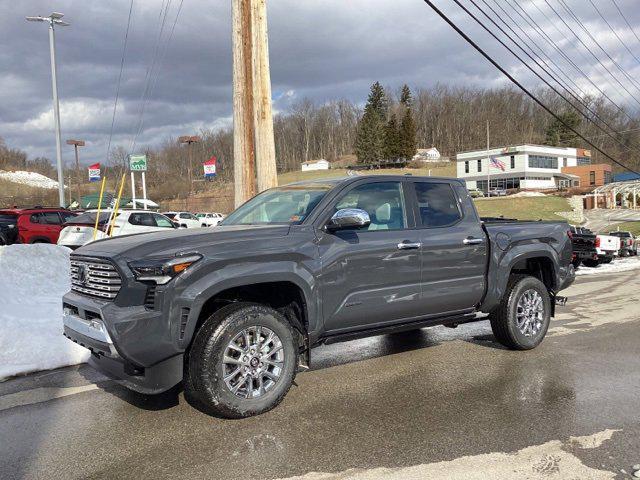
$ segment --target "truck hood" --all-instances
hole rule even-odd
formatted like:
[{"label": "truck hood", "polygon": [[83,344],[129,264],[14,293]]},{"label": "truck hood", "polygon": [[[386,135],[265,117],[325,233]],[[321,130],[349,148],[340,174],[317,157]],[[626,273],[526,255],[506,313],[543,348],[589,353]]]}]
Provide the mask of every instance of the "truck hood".
[{"label": "truck hood", "polygon": [[239,242],[251,240],[268,240],[282,237],[288,235],[290,227],[286,225],[239,225],[235,226],[224,226],[183,229],[132,235],[117,236],[112,238],[95,241],[80,248],[74,253],[81,255],[104,257],[110,258],[123,257],[134,259],[159,256],[170,256],[182,252],[191,252],[196,251],[205,253],[217,250],[226,243],[234,245]]}]

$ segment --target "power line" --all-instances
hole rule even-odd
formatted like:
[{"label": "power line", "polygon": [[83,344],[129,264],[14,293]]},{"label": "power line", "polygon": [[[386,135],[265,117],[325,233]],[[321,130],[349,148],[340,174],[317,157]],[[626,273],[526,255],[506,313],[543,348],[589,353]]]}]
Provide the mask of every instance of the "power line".
[{"label": "power line", "polygon": [[163,1],[159,15],[160,23],[158,33],[154,47],[153,57],[150,65],[147,69],[145,77],[145,84],[141,98],[141,105],[136,132],[132,141],[130,149],[130,153],[134,151],[136,144],[142,128],[144,114],[148,100],[149,88],[155,69],[158,54],[169,8],[172,0],[167,0],[166,5],[164,0]]},{"label": "power line", "polygon": [[[507,0],[505,1],[509,6],[533,31],[550,45],[553,49],[559,53],[561,57],[587,80],[601,95],[615,106],[619,112],[626,116],[630,120],[634,120],[626,111],[607,95],[607,93],[598,86],[583,69],[568,56],[539,25],[519,3],[514,2],[519,11]],[[524,29],[512,18],[510,14],[499,5],[497,0],[492,0],[518,27],[520,31],[527,35]],[[548,16],[533,3],[533,4],[551,25],[562,35],[564,34],[551,21]],[[607,84],[621,97],[625,97],[614,85],[607,81]],[[582,52],[579,52],[584,60],[588,63],[588,61]]]},{"label": "power line", "polygon": [[[501,29],[502,32],[521,50],[531,58],[529,54],[533,55],[545,65],[549,70],[553,70],[548,63],[551,63],[567,82],[573,85],[580,93],[579,95],[572,87],[571,89],[550,74],[547,74],[565,89],[569,91],[579,100],[582,105],[587,106],[585,101],[579,96],[581,94],[586,97],[587,93],[568,75],[565,73],[563,68],[559,65],[541,49],[531,37],[504,9],[496,0],[492,1],[515,25],[518,29],[531,43],[524,40],[521,42],[528,48],[528,52],[512,37]],[[491,11],[512,34],[517,37],[519,36],[509,24],[486,0],[482,0],[485,6],[491,10]],[[541,52],[541,57],[535,50]],[[495,23],[491,18],[487,17],[494,23]],[[541,69],[543,68],[536,62]],[[486,13],[482,12],[486,17]]]},{"label": "power line", "polygon": [[640,91],[640,83],[631,76],[601,45],[597,40],[585,26],[579,18],[571,9],[564,0],[559,0],[563,7],[593,42],[620,71],[628,80],[634,87]]},{"label": "power line", "polygon": [[636,33],[634,29],[629,22],[626,17],[621,10],[616,1],[617,0],[612,0],[612,2],[628,27],[629,29],[635,37],[638,42],[640,43],[640,39]]},{"label": "power line", "polygon": [[[561,93],[536,71],[531,66],[500,39],[472,13],[463,5],[457,0],[453,1],[470,16],[484,29],[528,69],[548,86],[555,93],[575,109],[578,113],[582,115],[596,127],[626,149],[630,148],[616,137],[588,117],[574,104]],[[544,68],[515,41],[473,0],[469,0],[482,14],[534,62],[539,68]],[[616,134],[616,130],[603,119],[579,98],[574,95],[560,82],[550,74],[548,74],[555,82],[571,94],[588,111]]]},{"label": "power line", "polygon": [[589,2],[593,7],[601,18],[609,28],[618,40],[631,56],[635,59],[638,64],[640,64],[640,60],[631,50],[623,39],[619,36],[617,32],[602,13],[601,13],[600,9],[596,6],[592,0],[589,0]]},{"label": "power line", "polygon": [[597,151],[616,164],[628,170],[633,173],[640,174],[624,164],[617,160],[594,144],[572,127],[565,122],[554,112],[510,74],[477,44],[438,8],[435,5],[431,0],[423,0],[429,6],[466,41],[495,67],[501,72],[536,103],[551,115],[565,127],[583,140]]},{"label": "power line", "polygon": [[115,122],[117,106],[119,97],[120,86],[124,67],[126,50],[132,15],[134,0],[131,0],[130,5],[126,30],[125,33],[124,42],[121,60],[120,69],[117,83],[116,92],[113,111],[109,137],[106,158],[107,161],[109,161],[109,157]]},{"label": "power line", "polygon": [[[144,113],[146,105],[157,83],[160,74],[160,70],[163,64],[170,44],[173,38],[175,29],[177,23],[183,6],[184,0],[181,0],[168,37],[164,44],[157,69],[153,70],[156,64],[156,56],[159,51],[158,47],[154,55],[154,60],[149,78],[149,82],[147,86],[146,96],[142,106],[142,108],[139,120],[139,125],[134,140],[132,144],[131,151],[135,148],[136,143],[139,136],[142,131],[144,123]],[[161,43],[161,37],[166,20],[171,0],[168,0],[162,22],[161,30],[158,39],[157,48]]]},{"label": "power line", "polygon": [[[591,55],[596,61],[622,88],[634,101],[640,105],[640,100],[637,99],[608,67],[602,63],[602,62],[585,43],[574,31],[567,23],[557,10],[546,0],[544,0],[545,4],[549,7],[565,26],[571,33],[579,42]],[[533,4],[537,9],[537,5],[534,2]]]}]

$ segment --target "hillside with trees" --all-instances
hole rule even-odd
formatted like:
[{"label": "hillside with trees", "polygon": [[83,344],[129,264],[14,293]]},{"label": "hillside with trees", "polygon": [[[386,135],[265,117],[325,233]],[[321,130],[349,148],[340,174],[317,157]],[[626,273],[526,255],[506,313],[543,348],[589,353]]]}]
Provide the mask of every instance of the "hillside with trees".
[{"label": "hillside with trees", "polygon": [[[320,103],[307,99],[300,100],[275,117],[274,125],[278,173],[300,170],[301,162],[321,158],[334,161],[356,154],[360,162],[377,161],[384,158],[410,158],[417,148],[436,146],[444,156],[454,157],[457,152],[486,148],[486,121],[490,126],[491,145],[509,145],[525,143],[549,144],[590,148],[586,143],[544,111],[520,91],[510,87],[488,89],[439,85],[411,90],[406,85],[396,90],[384,87],[377,82],[372,85],[364,104],[343,99]],[[192,154],[194,177],[201,179],[201,163],[214,154],[218,159],[218,178],[212,182],[198,181],[193,184],[195,192],[216,189],[215,185],[231,181],[233,174],[233,141],[231,128],[197,132],[202,141],[190,146],[179,144],[176,138],[168,139],[162,144],[145,150],[149,157],[148,188],[150,197],[158,200],[187,197],[190,190],[188,183],[189,158]],[[614,157],[636,168],[640,168],[640,158],[635,153],[640,141],[640,120],[634,112],[620,112],[600,97],[586,98],[590,109],[620,132],[623,146],[606,136],[587,119],[567,110],[566,105],[551,92],[541,89],[536,94],[568,123]],[[49,160],[42,158],[28,159],[26,153],[0,142],[0,170],[31,170],[56,178],[54,168]],[[115,190],[116,179],[127,169],[127,151],[122,147],[115,146],[107,163],[102,159],[86,159],[92,162],[101,161],[107,174],[110,190]],[[592,149],[593,162],[609,162]],[[83,186],[84,191],[95,189],[95,184]]]}]

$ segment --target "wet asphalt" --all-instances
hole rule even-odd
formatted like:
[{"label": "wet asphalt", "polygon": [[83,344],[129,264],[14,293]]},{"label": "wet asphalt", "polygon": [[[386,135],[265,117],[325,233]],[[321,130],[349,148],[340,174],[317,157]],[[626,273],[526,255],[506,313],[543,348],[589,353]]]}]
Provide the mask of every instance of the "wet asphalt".
[{"label": "wet asphalt", "polygon": [[[511,352],[495,344],[487,321],[450,329],[440,327],[319,347],[312,352],[313,371],[298,375],[296,385],[278,408],[261,416],[243,420],[223,420],[209,417],[188,405],[179,389],[153,398],[136,394],[84,366],[44,372],[0,383],[0,478],[155,478],[270,479],[304,475],[310,472],[340,472],[350,469],[401,468],[496,452],[512,452],[559,439],[584,466],[612,473],[610,478],[630,478],[631,465],[640,463],[640,284],[637,270],[620,274],[581,277],[567,293],[571,300],[554,321],[548,336],[540,347],[530,352]],[[609,440],[586,450],[571,445],[569,437],[590,435],[609,429],[616,430]],[[555,465],[549,472],[560,475]],[[549,471],[543,471],[540,478],[547,478]]]}]

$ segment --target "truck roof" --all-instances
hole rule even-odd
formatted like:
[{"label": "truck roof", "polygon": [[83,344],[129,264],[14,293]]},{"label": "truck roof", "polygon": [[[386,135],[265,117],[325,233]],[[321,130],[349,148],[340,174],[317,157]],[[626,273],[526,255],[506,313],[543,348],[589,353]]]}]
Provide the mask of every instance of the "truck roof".
[{"label": "truck roof", "polygon": [[439,177],[417,176],[409,174],[402,175],[396,174],[383,174],[381,175],[357,175],[332,178],[324,178],[294,182],[287,184],[288,185],[309,185],[318,184],[335,186],[349,183],[365,179],[385,180],[396,181],[404,180],[408,178],[422,180],[436,180],[449,182],[462,183],[461,179],[450,177]]}]

